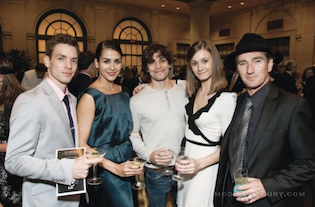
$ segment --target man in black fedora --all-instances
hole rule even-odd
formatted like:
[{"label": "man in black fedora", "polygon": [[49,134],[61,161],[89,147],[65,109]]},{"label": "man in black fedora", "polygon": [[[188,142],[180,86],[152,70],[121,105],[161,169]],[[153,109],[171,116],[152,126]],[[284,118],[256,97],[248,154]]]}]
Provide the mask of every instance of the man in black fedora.
[{"label": "man in black fedora", "polygon": [[[264,38],[256,34],[249,33],[244,35],[236,47],[236,51],[228,55],[224,62],[225,66],[237,70],[248,91],[239,96],[237,105],[233,119],[222,141],[219,168],[214,203],[216,207],[226,206],[231,207],[242,206],[265,207],[271,206],[276,207],[303,207],[302,198],[306,194],[300,190],[301,184],[315,176],[315,124],[311,114],[309,106],[306,101],[299,97],[280,89],[271,82],[269,74],[274,64],[281,62],[283,56],[277,51],[269,48]],[[247,183],[234,187],[235,183],[234,174],[239,168],[248,173]]]}]

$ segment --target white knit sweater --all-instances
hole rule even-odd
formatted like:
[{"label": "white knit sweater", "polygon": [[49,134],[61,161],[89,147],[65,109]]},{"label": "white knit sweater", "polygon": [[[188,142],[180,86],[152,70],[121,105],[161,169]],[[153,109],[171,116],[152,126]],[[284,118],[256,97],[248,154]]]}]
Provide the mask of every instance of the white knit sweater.
[{"label": "white knit sweater", "polygon": [[[179,151],[180,144],[184,136],[185,128],[185,106],[188,102],[188,98],[184,86],[176,84],[170,89],[161,91],[153,89],[148,85],[143,88],[140,93],[132,97],[130,101],[130,106],[133,119],[133,130],[130,137],[134,150],[138,156],[149,161],[149,159],[151,152],[161,148],[169,148],[175,152]],[[156,168],[157,166],[150,164],[145,165],[151,168]]]}]

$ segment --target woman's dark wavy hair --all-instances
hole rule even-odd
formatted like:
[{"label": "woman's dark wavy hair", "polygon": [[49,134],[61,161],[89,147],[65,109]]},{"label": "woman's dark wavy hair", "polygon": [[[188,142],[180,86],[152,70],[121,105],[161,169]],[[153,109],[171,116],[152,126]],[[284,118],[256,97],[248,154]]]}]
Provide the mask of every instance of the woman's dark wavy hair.
[{"label": "woman's dark wavy hair", "polygon": [[310,67],[306,68],[303,72],[302,77],[302,81],[306,81],[307,77],[306,78],[306,73],[308,70],[312,70],[315,75],[315,67]]}]

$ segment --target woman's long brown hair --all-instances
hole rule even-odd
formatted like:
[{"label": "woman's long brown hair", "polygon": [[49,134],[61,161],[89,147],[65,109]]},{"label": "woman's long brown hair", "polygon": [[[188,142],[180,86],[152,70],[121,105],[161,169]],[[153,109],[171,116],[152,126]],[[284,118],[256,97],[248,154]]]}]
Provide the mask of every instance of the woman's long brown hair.
[{"label": "woman's long brown hair", "polygon": [[[0,90],[0,105],[3,105],[4,109],[4,115],[5,123],[8,127],[9,121],[9,119],[12,107],[14,102],[17,97],[23,90],[19,82],[13,73],[9,73],[11,74],[0,74],[3,78],[2,86]],[[9,71],[13,70],[13,65],[9,60],[9,59],[5,57],[1,57],[0,60],[0,71]]]}]

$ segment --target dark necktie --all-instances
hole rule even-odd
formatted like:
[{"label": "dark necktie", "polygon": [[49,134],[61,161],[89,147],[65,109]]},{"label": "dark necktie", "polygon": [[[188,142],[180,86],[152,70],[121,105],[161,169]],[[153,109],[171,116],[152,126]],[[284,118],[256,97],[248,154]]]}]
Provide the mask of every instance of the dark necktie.
[{"label": "dark necktie", "polygon": [[235,170],[243,168],[243,164],[245,147],[246,140],[249,122],[251,116],[252,106],[252,102],[250,98],[247,98],[245,106],[245,109],[239,125],[236,132],[233,145],[233,151],[231,165],[231,172],[232,178],[235,171]]},{"label": "dark necktie", "polygon": [[63,100],[66,106],[69,120],[70,126],[71,131],[74,143],[75,145],[75,130],[73,121],[70,109],[69,100],[68,96],[66,94]]}]

